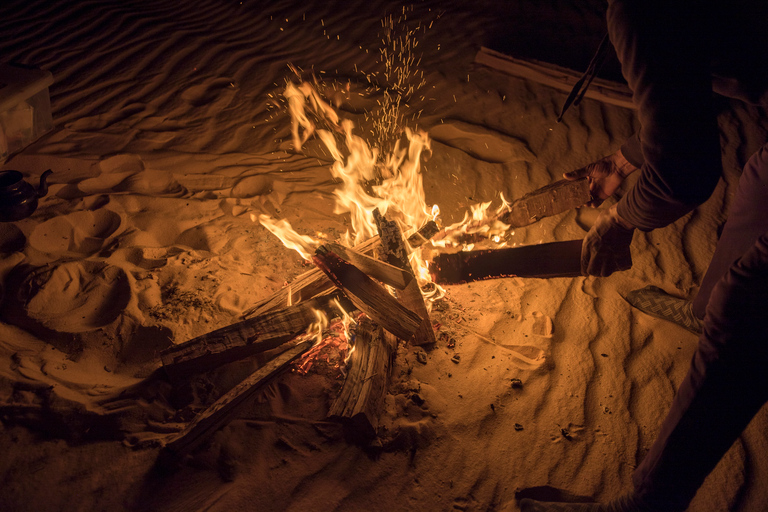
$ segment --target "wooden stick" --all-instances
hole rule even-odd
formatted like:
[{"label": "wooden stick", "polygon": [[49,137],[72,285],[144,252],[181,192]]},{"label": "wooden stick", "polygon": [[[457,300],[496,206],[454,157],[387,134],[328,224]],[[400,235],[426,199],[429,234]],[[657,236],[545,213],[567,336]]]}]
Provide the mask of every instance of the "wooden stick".
[{"label": "wooden stick", "polygon": [[404,339],[410,339],[418,327],[421,321],[421,317],[401,304],[383,288],[355,266],[345,261],[322,245],[312,258],[315,263],[344,293],[356,307],[393,334]]},{"label": "wooden stick", "polygon": [[276,357],[232,389],[204,411],[197,415],[191,423],[183,430],[166,443],[161,456],[165,461],[176,460],[190,453],[219,429],[237,416],[240,407],[259,390],[261,385],[284,370],[289,364],[313,346],[314,338],[291,347]]},{"label": "wooden stick", "polygon": [[[413,270],[408,258],[408,252],[403,241],[401,232],[396,222],[389,221],[382,216],[378,210],[374,210],[373,215],[378,228],[381,241],[380,249],[384,260],[391,264],[407,271],[413,275]],[[398,294],[398,299],[404,306],[418,314],[421,320],[418,329],[411,338],[400,338],[412,341],[416,345],[432,344],[436,342],[428,312],[420,289],[415,278]]]},{"label": "wooden stick", "polygon": [[364,317],[358,325],[355,340],[355,348],[352,354],[347,376],[340,394],[331,406],[328,414],[329,418],[342,422],[349,438],[362,442],[369,442],[377,436],[379,421],[388,387],[395,342],[380,327]]},{"label": "wooden stick", "polygon": [[575,277],[581,275],[580,257],[582,244],[581,240],[564,241],[492,250],[469,251],[450,254],[439,254],[430,266],[434,282],[441,284],[455,284],[484,279],[515,276],[522,277],[550,278],[557,277]]},{"label": "wooden stick", "polygon": [[509,206],[509,210],[499,216],[500,221],[513,227],[521,227],[529,225],[545,217],[552,216],[577,207],[582,206],[590,200],[589,184],[587,178],[583,178],[576,180],[561,180],[527,194],[515,201]]},{"label": "wooden stick", "polygon": [[345,309],[353,309],[352,305],[338,292],[320,296],[297,305],[271,312],[219,329],[166,349],[161,354],[161,359],[166,372],[173,381],[191,374],[210,370],[227,363],[276,348],[304,331],[316,319],[313,310],[322,310],[330,319],[341,314],[333,303],[334,299],[345,301]]}]

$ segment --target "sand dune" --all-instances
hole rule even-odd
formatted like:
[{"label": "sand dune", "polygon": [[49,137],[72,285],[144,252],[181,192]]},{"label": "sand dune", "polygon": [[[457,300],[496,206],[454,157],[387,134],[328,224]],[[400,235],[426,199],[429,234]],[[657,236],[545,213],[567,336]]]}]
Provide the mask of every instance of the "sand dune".
[{"label": "sand dune", "polygon": [[[284,374],[172,474],[154,468],[160,443],[261,365],[261,358],[246,359],[173,386],[161,378],[159,351],[239,320],[242,313],[310,268],[250,216],[263,214],[285,218],[302,233],[336,239],[349,228],[348,218],[335,212],[333,158],[319,141],[311,138],[300,152],[294,147],[283,92],[287,79],[318,77],[322,95],[372,140],[393,78],[380,61],[384,18],[391,15],[413,30],[420,84],[401,104],[403,123],[429,133],[432,147],[422,169],[427,204],[440,204],[443,224],[459,221],[472,204],[521,196],[615,150],[638,127],[634,112],[587,99],[557,124],[563,93],[471,64],[479,45],[505,41],[528,57],[585,67],[602,29],[603,2],[516,2],[512,5],[423,1],[407,7],[387,0],[320,3],[195,0],[163,2],[49,2],[40,0],[0,6],[1,59],[50,69],[56,80],[50,89],[55,130],[6,162],[2,169],[19,169],[32,181],[51,167],[50,190],[32,217],[0,226],[2,312],[0,326],[1,500],[9,510],[517,510],[515,492],[546,498],[562,491],[605,501],[631,489],[631,472],[650,446],[696,347],[695,335],[632,309],[621,295],[651,283],[680,296],[693,297],[713,250],[742,164],[766,139],[768,124],[762,111],[723,101],[721,121],[725,175],[709,202],[666,229],[634,236],[632,270],[608,278],[504,279],[450,286],[431,314],[439,343],[430,349],[400,345],[383,418],[383,449],[376,457],[344,439],[340,429],[326,421],[327,408],[341,385],[330,373]],[[691,511],[758,510],[768,501],[761,479],[767,473],[765,415],[761,413],[702,488]],[[574,210],[505,234],[509,245],[582,238],[594,219],[595,211]]]}]

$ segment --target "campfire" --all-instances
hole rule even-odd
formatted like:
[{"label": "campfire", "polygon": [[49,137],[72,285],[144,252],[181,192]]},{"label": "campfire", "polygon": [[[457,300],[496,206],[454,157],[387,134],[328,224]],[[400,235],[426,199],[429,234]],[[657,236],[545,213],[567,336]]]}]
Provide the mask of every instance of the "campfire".
[{"label": "campfire", "polygon": [[[442,228],[439,224],[439,207],[426,205],[421,172],[421,158],[431,150],[427,133],[404,129],[408,147],[397,141],[390,155],[382,155],[354,132],[353,122],[342,119],[311,83],[305,81],[298,85],[288,81],[284,94],[292,119],[293,144],[298,151],[313,135],[321,140],[334,161],[330,172],[342,184],[336,191],[336,214],[349,216],[352,228],[335,243],[295,232],[288,221],[263,214],[250,216],[279,238],[288,249],[295,250],[315,267],[244,313],[242,321],[164,350],[161,363],[170,378],[176,380],[254,355],[272,354],[271,360],[204,411],[165,445],[165,455],[175,458],[187,454],[237,414],[237,407],[258,391],[263,384],[292,365],[295,371],[306,373],[323,349],[335,350],[343,364],[344,386],[327,414],[344,425],[349,437],[367,444],[375,440],[395,350],[402,344],[433,345],[436,340],[429,314],[432,301],[443,297],[444,289],[436,282],[455,283],[509,275],[548,277],[579,275],[580,240],[506,249],[503,234],[512,227],[520,227],[586,202],[587,182],[559,182],[510,203],[501,198],[501,206],[492,211],[490,202],[474,205],[461,222]],[[494,250],[471,251],[480,240]],[[437,254],[436,249],[453,248],[453,253]]]}]

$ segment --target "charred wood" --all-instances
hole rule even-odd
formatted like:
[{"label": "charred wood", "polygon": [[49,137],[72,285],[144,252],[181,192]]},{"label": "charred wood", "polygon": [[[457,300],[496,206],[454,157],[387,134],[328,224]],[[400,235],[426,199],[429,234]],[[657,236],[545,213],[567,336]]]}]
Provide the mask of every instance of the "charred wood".
[{"label": "charred wood", "polygon": [[[413,276],[413,270],[408,258],[408,251],[403,240],[402,234],[396,222],[388,220],[381,215],[378,210],[374,210],[374,216],[381,240],[379,251],[382,259],[392,265],[408,271]],[[428,312],[420,289],[415,278],[401,291],[397,293],[398,300],[407,308],[417,313],[421,320],[417,330],[412,337],[402,339],[411,341],[417,345],[422,345],[436,342]]]},{"label": "charred wood", "polygon": [[362,318],[357,328],[354,351],[351,357],[347,376],[341,392],[329,410],[329,418],[339,421],[344,425],[348,438],[361,443],[368,443],[376,437],[380,418],[389,384],[391,367],[396,340],[384,332],[382,328],[366,318]]},{"label": "charred wood", "polygon": [[315,263],[344,293],[354,305],[358,309],[363,312],[387,330],[397,336],[404,339],[410,339],[419,326],[421,317],[401,304],[381,286],[352,264],[347,262],[331,251],[327,247],[321,246],[312,258]]}]

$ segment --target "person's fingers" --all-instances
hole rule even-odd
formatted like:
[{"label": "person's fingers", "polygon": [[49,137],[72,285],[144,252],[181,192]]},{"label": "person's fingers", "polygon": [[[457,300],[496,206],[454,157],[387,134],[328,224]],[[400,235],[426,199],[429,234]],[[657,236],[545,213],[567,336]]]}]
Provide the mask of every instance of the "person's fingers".
[{"label": "person's fingers", "polygon": [[580,178],[589,176],[591,173],[591,166],[588,166],[572,171],[564,173],[563,177],[568,180],[576,180]]}]

